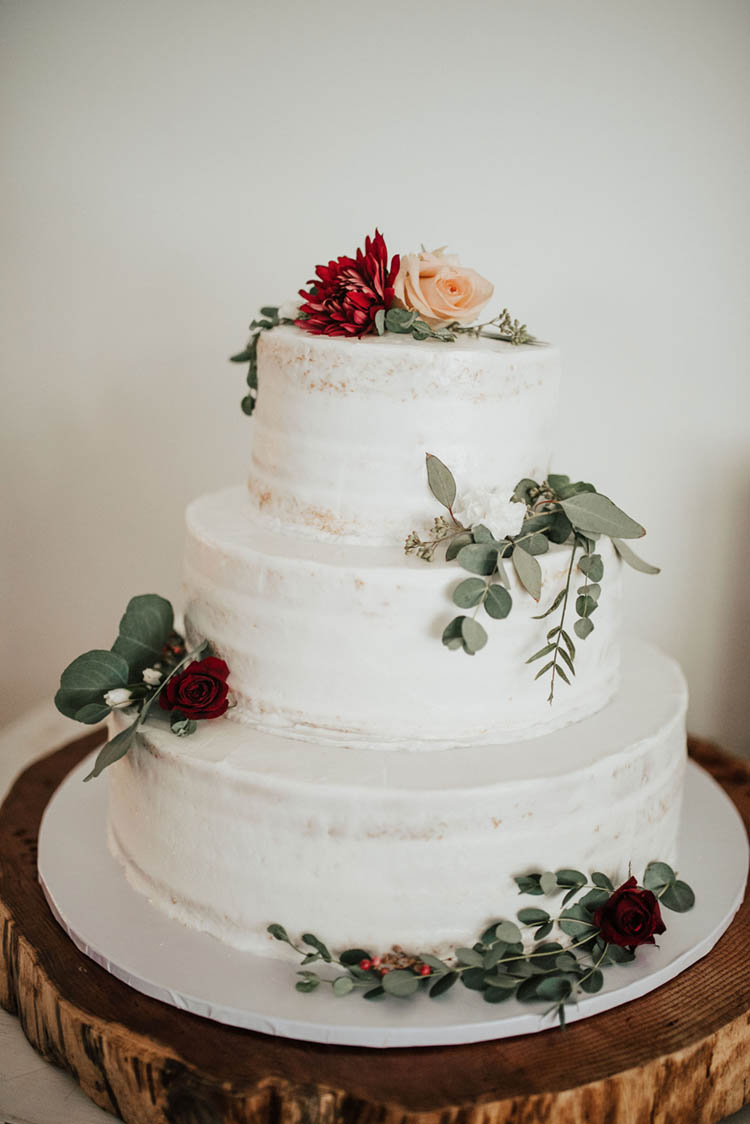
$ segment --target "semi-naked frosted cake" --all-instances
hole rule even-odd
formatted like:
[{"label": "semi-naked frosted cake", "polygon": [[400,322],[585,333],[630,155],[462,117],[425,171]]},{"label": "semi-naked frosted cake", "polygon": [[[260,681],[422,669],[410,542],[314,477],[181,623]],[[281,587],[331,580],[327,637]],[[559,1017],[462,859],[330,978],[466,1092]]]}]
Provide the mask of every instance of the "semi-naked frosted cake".
[{"label": "semi-naked frosted cake", "polygon": [[[228,666],[229,709],[208,721],[173,720],[164,698],[109,770],[109,845],[137,889],[178,920],[252,953],[280,954],[267,926],[281,920],[290,931],[326,933],[342,947],[388,950],[394,945],[440,954],[471,942],[491,918],[516,916],[519,875],[560,868],[607,871],[614,884],[656,859],[674,864],[685,764],[686,686],[677,664],[649,645],[622,642],[621,595],[623,560],[647,570],[626,544],[643,530],[590,485],[548,474],[560,384],[559,351],[534,339],[506,313],[469,331],[492,287],[440,251],[382,265],[376,239],[363,255],[323,266],[299,308],[265,309],[252,326],[246,412],[253,412],[249,483],[203,497],[188,506],[184,612],[187,649],[209,642],[213,662]],[[125,734],[133,716],[110,691],[112,733]]]}]

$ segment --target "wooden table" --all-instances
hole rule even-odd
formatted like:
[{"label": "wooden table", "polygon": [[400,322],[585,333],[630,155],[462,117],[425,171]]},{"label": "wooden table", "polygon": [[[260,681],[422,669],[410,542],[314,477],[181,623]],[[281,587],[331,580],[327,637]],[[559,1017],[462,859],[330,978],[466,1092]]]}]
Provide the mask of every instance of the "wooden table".
[{"label": "wooden table", "polygon": [[[79,953],[50,916],[35,877],[36,834],[41,813],[55,787],[96,741],[96,733],[82,737],[26,770],[16,782],[0,814],[0,923],[4,929],[0,962],[0,1003],[18,1014],[27,1037],[43,1057],[68,1070],[94,1102],[136,1124],[247,1124],[251,1122],[422,1124],[582,1124],[640,1124],[647,1121],[706,1124],[722,1119],[750,1099],[750,904],[747,896],[736,921],[708,957],[651,995],[601,1015],[537,1035],[460,1047],[377,1051],[305,1044],[233,1029],[179,1011],[132,991]],[[750,824],[750,764],[733,759],[705,743],[692,742],[692,754],[718,778]],[[15,1117],[38,1124],[89,1124],[72,1104],[45,1119],[3,1104],[3,1078],[9,1072],[12,1093],[14,1073],[0,1058],[0,1122]]]}]

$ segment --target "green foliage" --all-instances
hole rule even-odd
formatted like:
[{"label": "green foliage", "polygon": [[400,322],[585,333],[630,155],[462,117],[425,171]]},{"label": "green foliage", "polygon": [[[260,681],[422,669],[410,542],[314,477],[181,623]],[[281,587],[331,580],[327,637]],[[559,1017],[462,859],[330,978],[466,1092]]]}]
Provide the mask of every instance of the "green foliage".
[{"label": "green foliage", "polygon": [[[363,948],[348,949],[336,958],[318,938],[306,933],[301,941],[316,950],[312,955],[291,941],[284,927],[277,924],[268,927],[269,934],[295,948],[305,964],[322,957],[343,972],[327,978],[303,969],[296,987],[301,992],[312,992],[323,982],[330,985],[335,996],[343,997],[358,991],[367,1000],[392,997],[404,1000],[414,997],[423,987],[432,999],[445,995],[460,980],[467,990],[480,993],[484,1001],[495,1004],[515,998],[522,1003],[542,1002],[552,1004],[563,1026],[565,1003],[577,1002],[582,994],[594,994],[602,989],[606,966],[632,962],[636,950],[606,943],[594,920],[595,911],[610,898],[614,885],[607,875],[596,871],[589,877],[574,868],[535,872],[515,877],[522,894],[554,896],[565,890],[561,912],[555,918],[542,908],[525,907],[516,914],[522,925],[535,931],[535,941],[526,944],[516,923],[498,919],[485,928],[474,947],[459,947],[446,960],[427,952],[411,958],[398,949],[401,959],[388,966],[386,954],[382,975],[378,968],[360,969],[359,962],[372,956]],[[679,904],[670,908],[689,909],[693,903],[692,892],[665,863],[650,863],[643,881],[662,896],[672,890]],[[556,923],[567,942],[546,939]],[[571,896],[578,899],[568,906]]]},{"label": "green foliage", "polygon": [[132,675],[137,676],[142,670],[158,660],[173,628],[173,611],[170,602],[161,596],[153,594],[134,596],[130,601],[119,625],[119,634],[111,650],[120,655],[126,660]]},{"label": "green foliage", "polygon": [[78,657],[62,673],[60,687],[55,696],[55,705],[60,712],[67,717],[86,722],[92,721],[90,707],[95,705],[109,711],[109,707],[104,708],[103,695],[110,690],[127,686],[129,674],[128,662],[117,653],[103,650],[92,650]]},{"label": "green foliage", "polygon": [[456,497],[456,482],[450,470],[435,456],[427,453],[426,460],[428,483],[431,490],[438,502],[448,509],[452,508]]},{"label": "green foliage", "polygon": [[267,306],[261,309],[260,317],[252,319],[250,326],[251,336],[245,348],[230,358],[230,362],[237,363],[248,363],[248,370],[246,380],[248,388],[248,394],[242,399],[241,407],[246,416],[251,416],[254,410],[257,398],[258,386],[258,367],[257,362],[258,342],[262,332],[270,330],[279,325],[294,323],[291,318],[281,318],[277,307]]}]

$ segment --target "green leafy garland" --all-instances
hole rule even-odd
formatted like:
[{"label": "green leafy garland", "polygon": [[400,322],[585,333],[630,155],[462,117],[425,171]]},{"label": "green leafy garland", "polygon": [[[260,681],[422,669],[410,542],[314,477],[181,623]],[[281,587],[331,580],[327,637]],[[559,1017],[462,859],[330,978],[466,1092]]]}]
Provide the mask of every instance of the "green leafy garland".
[{"label": "green leafy garland", "polygon": [[[445,959],[426,953],[410,956],[398,946],[381,958],[362,948],[347,949],[334,957],[324,942],[312,933],[302,934],[300,945],[291,939],[282,925],[274,923],[267,930],[274,938],[291,946],[303,959],[296,990],[308,994],[323,984],[331,986],[334,996],[341,997],[357,992],[369,1001],[389,996],[406,999],[425,991],[433,1000],[444,994],[459,981],[467,988],[481,993],[486,1003],[501,1003],[513,997],[523,1003],[546,1001],[564,1026],[566,1004],[576,1003],[581,993],[596,993],[603,987],[603,970],[611,965],[632,962],[636,948],[606,941],[595,919],[596,912],[610,900],[615,892],[611,878],[598,871],[588,876],[574,869],[561,869],[555,872],[534,873],[514,879],[521,894],[552,897],[562,893],[561,910],[555,917],[542,908],[524,907],[516,913],[517,922],[499,919],[488,926],[471,947],[457,948]],[[665,863],[653,862],[647,866],[639,892],[650,891],[665,908],[680,913],[692,909],[695,899],[692,889]],[[340,969],[340,973],[330,978],[304,967],[318,962]],[[565,943],[547,940],[555,925],[570,939]],[[523,936],[532,933],[531,945]]]},{"label": "green leafy garland", "polygon": [[[426,455],[428,483],[434,496],[449,513],[436,517],[431,531],[424,541],[415,530],[406,539],[405,552],[432,562],[439,547],[444,547],[446,561],[454,561],[474,577],[464,579],[453,591],[453,601],[460,609],[474,609],[473,615],[460,614],[445,626],[441,641],[447,648],[473,655],[487,645],[488,633],[476,618],[481,607],[493,619],[505,619],[513,608],[506,562],[512,566],[520,583],[536,602],[541,598],[542,573],[537,556],[548,551],[551,543],[571,547],[566,582],[546,611],[533,619],[543,619],[560,609],[559,622],[548,630],[545,645],[527,658],[527,664],[546,659],[534,678],[550,674],[549,702],[553,699],[557,678],[568,685],[575,674],[576,646],[565,626],[571,605],[575,610],[574,634],[582,641],[595,629],[592,617],[598,606],[604,569],[603,559],[594,547],[601,534],[610,538],[618,555],[633,568],[653,575],[660,571],[639,558],[623,540],[642,537],[646,530],[586,481],[571,482],[568,476],[551,474],[541,484],[526,477],[518,483],[511,499],[527,507],[520,534],[497,540],[485,525],[464,526],[454,515],[457,491],[453,474],[435,455]],[[583,578],[573,601],[572,591],[576,566]]]},{"label": "green leafy garland", "polygon": [[[60,687],[55,696],[55,705],[63,715],[85,724],[99,724],[115,709],[126,707],[136,712],[131,724],[105,744],[97,756],[93,770],[84,779],[96,778],[107,767],[125,755],[131,747],[138,731],[169,680],[195,659],[208,653],[209,644],[205,642],[187,652],[184,640],[173,628],[174,614],[169,600],[154,594],[147,594],[131,598],[120,622],[118,636],[110,650],[92,650],[76,658],[62,673]],[[176,709],[170,712],[170,726],[173,733],[180,737],[193,734],[197,723]]]},{"label": "green leafy garland", "polygon": [[[491,320],[475,326],[468,326],[453,322],[443,325],[431,326],[414,310],[393,307],[379,310],[375,317],[375,327],[377,334],[381,336],[387,332],[411,335],[416,341],[431,339],[443,342],[454,342],[459,335],[482,336],[511,343],[516,346],[538,342],[527,330],[527,326],[512,318],[507,308]],[[295,318],[280,316],[280,307],[264,306],[260,311],[260,315],[253,319],[249,327],[251,335],[246,347],[240,352],[230,357],[230,363],[248,363],[247,381],[248,391],[241,403],[242,411],[249,416],[254,412],[258,391],[258,365],[257,356],[258,344],[261,334],[280,325],[293,325],[297,319],[304,320],[306,315],[301,312]]]}]

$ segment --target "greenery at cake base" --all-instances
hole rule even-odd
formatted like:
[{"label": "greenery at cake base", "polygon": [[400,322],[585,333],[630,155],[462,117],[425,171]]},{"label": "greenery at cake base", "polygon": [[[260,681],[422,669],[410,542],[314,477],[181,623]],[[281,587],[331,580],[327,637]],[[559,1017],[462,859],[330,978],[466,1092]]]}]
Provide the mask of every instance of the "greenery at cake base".
[{"label": "greenery at cake base", "polygon": [[[423,993],[436,1000],[458,983],[481,994],[484,1001],[495,1004],[514,998],[523,1003],[547,1003],[564,1026],[566,1006],[602,989],[606,967],[633,961],[638,947],[655,943],[655,936],[666,931],[659,906],[681,913],[692,909],[695,899],[692,889],[664,862],[652,862],[647,866],[640,886],[632,876],[616,890],[609,876],[597,871],[588,876],[574,869],[529,874],[515,878],[521,894],[561,898],[560,910],[554,917],[548,910],[529,906],[518,910],[515,921],[499,919],[488,925],[471,947],[459,947],[444,959],[429,953],[410,954],[398,946],[380,955],[363,948],[350,948],[334,956],[316,935],[304,932],[298,942],[291,939],[283,926],[275,922],[267,927],[272,937],[291,946],[303,959],[296,990],[307,994],[326,984],[338,998],[358,992],[365,1000],[378,1000],[390,996],[404,1000]],[[308,966],[317,963],[339,970],[336,975],[322,975]],[[567,941],[547,940],[556,925]]]}]

